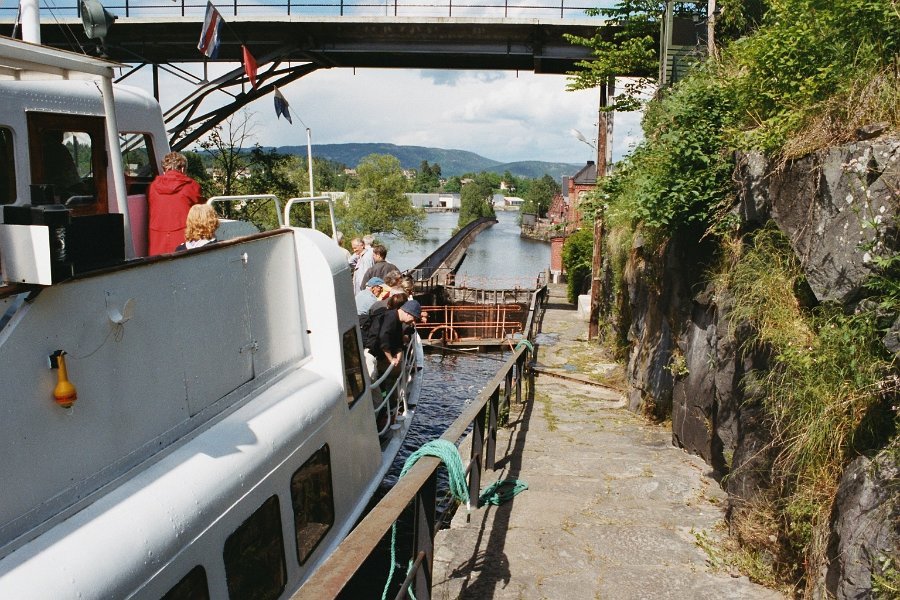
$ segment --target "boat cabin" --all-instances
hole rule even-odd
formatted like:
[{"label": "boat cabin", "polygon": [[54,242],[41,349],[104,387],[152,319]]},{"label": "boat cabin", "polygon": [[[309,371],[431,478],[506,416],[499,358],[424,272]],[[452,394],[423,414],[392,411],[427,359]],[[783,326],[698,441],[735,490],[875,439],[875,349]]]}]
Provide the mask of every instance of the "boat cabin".
[{"label": "boat cabin", "polygon": [[174,254],[146,258],[146,191],[169,147],[158,103],[138,89],[113,87],[111,63],[0,37],[0,415],[0,480],[5,484],[0,509],[0,598],[288,598],[355,525],[398,451],[409,426],[422,382],[409,348],[393,388],[384,392],[366,373],[348,264],[333,240],[313,229],[281,227]]}]

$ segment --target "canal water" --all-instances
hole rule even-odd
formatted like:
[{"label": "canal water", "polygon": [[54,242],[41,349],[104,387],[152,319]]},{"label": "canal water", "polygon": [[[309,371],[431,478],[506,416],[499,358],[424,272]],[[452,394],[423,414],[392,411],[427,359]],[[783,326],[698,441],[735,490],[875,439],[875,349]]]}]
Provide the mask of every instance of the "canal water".
[{"label": "canal water", "polygon": [[[534,287],[538,273],[550,267],[550,247],[547,243],[520,237],[519,211],[497,211],[498,222],[478,235],[470,246],[457,274],[456,280],[459,285],[467,284],[473,287],[507,288],[518,287]],[[402,271],[413,268],[451,237],[458,221],[458,212],[429,213],[424,225],[425,231],[424,239],[418,242],[407,242],[395,238],[387,237],[382,240],[388,248],[388,259]]]},{"label": "canal water", "polygon": [[[426,354],[423,389],[414,422],[402,448],[375,499],[380,499],[396,481],[408,456],[427,442],[439,438],[447,428],[476,397],[508,357],[509,353],[481,353],[454,352],[443,354]],[[524,239],[519,236],[518,211],[499,211],[497,224],[481,232],[469,248],[457,276],[457,281],[478,287],[534,287],[539,272],[549,268],[550,250],[547,243]],[[459,213],[429,213],[425,224],[426,232],[424,240],[414,243],[388,238],[382,240],[389,249],[387,259],[403,270],[414,267],[453,235]],[[342,600],[380,598],[390,568],[390,532],[341,596]],[[439,505],[446,506],[448,501],[441,503],[440,496],[448,490],[446,471],[441,467],[438,474]],[[389,598],[393,598],[405,573],[405,567],[397,565]],[[412,535],[408,515],[400,522],[398,537],[403,538]],[[409,552],[408,544],[398,542],[397,560],[405,565]],[[489,473],[483,483],[491,483]]]}]

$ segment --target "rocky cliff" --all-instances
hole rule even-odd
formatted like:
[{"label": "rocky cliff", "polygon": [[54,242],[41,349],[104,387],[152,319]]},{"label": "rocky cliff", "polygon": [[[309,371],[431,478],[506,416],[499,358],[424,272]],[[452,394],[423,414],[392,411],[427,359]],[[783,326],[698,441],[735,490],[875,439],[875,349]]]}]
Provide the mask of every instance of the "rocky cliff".
[{"label": "rocky cliff", "polygon": [[[627,372],[631,385],[629,408],[663,418],[671,413],[673,443],[703,458],[724,478],[732,513],[741,511],[746,501],[770,485],[769,472],[776,447],[762,405],[761,391],[754,384],[756,374],[769,368],[767,348],[743,344],[747,327],[730,314],[731,298],[711,283],[706,273],[718,259],[715,247],[699,232],[689,232],[652,250],[645,249],[640,233],[636,235],[625,271],[615,328],[627,330]],[[875,130],[860,133],[858,142],[824,150],[785,164],[770,164],[763,156],[738,156],[735,178],[738,191],[731,214],[744,232],[773,223],[787,238],[803,270],[813,303],[839,303],[850,313],[865,296],[864,283],[877,256],[897,249],[897,213],[900,207],[900,137]],[[834,502],[825,565],[809,566],[817,595],[844,598],[863,598],[872,596],[872,574],[884,556],[900,557],[900,527],[898,519],[897,448],[872,458],[861,457],[847,466]],[[883,342],[891,352],[898,352],[898,320]]]}]

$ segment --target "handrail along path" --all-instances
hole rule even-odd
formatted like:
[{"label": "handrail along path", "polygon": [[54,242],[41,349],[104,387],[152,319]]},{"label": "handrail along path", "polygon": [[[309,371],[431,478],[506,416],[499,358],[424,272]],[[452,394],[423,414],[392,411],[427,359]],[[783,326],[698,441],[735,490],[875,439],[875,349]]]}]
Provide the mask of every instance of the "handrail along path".
[{"label": "handrail along path", "polygon": [[[337,597],[364,562],[373,552],[382,538],[410,504],[414,502],[413,551],[413,567],[397,596],[405,599],[411,590],[418,600],[427,600],[431,595],[432,573],[436,527],[441,521],[436,518],[437,470],[441,463],[437,457],[425,456],[420,459],[389,491],[300,589],[292,596],[292,600],[320,600]],[[493,470],[496,463],[496,439],[501,415],[507,413],[514,394],[517,404],[533,397],[533,374],[531,367],[534,357],[534,346],[520,342],[509,358],[475,399],[447,429],[440,438],[456,445],[470,428],[471,452],[466,468],[469,495],[477,505],[480,490],[482,473],[487,469]],[[541,315],[546,304],[548,289],[544,287],[535,292],[531,304],[532,315]],[[540,316],[529,319],[528,338],[532,340],[540,321]],[[527,384],[526,399],[523,401],[523,382]]]}]

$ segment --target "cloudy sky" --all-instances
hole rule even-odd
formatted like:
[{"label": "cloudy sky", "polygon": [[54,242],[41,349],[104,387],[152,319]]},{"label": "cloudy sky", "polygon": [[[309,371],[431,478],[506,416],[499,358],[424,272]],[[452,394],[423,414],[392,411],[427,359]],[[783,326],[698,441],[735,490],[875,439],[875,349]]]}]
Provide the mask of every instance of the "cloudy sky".
[{"label": "cloudy sky", "polygon": [[[500,162],[530,160],[579,163],[595,158],[593,148],[573,136],[572,129],[579,130],[591,143],[596,140],[599,90],[566,92],[566,76],[542,75],[526,72],[361,69],[322,69],[281,88],[295,116],[293,127],[275,117],[272,94],[248,106],[256,122],[256,141],[265,146],[306,145],[305,126],[310,128],[313,144],[376,142],[466,150]],[[640,138],[639,114],[617,114],[614,118],[613,153],[616,161]],[[171,91],[188,84],[172,87],[162,86]],[[163,108],[169,105],[164,94]]]}]

